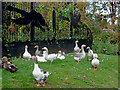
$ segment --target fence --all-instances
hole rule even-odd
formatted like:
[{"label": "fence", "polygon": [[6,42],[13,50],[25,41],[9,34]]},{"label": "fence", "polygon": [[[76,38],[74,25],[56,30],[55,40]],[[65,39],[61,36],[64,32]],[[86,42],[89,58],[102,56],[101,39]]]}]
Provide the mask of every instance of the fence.
[{"label": "fence", "polygon": [[[12,54],[9,56],[18,56],[24,52],[24,48],[25,44],[28,44],[30,48],[30,51],[33,55],[35,50],[31,48],[33,48],[33,46],[37,44],[41,46],[45,46],[49,47],[51,53],[52,52],[56,52],[60,49],[64,50],[66,52],[72,52],[74,47],[74,43],[77,38],[80,42],[80,45],[85,44],[91,47],[92,45],[92,33],[89,27],[83,22],[82,21],[79,23],[80,27],[79,29],[76,29],[71,26],[71,22],[66,20],[64,20],[58,17],[61,12],[62,12],[62,14],[66,14],[64,13],[65,11],[67,16],[69,13],[67,14],[67,11],[65,7],[63,11],[62,11],[62,7],[58,8],[60,4],[59,2],[51,3],[53,2],[37,2],[33,5],[29,2],[23,2],[25,3],[18,2],[14,2],[10,3],[8,2],[4,2],[2,3],[3,13],[3,24],[2,34],[3,44],[3,55],[8,55],[8,53]],[[23,16],[19,13],[12,11],[5,10],[5,7],[9,5],[19,9],[23,10],[27,12],[30,12],[32,8],[37,12],[41,14],[44,18],[46,23],[47,23],[49,30],[44,26],[41,27],[45,29],[45,32],[42,31],[41,28],[34,26],[31,23],[26,25],[20,25],[13,23],[12,24],[11,18],[13,19],[18,18]],[[66,6],[72,10],[71,8],[72,4],[70,3]],[[54,45],[54,50],[50,49],[50,47],[53,47]],[[18,50],[18,46],[19,47],[21,51]],[[55,7],[56,7],[56,9],[52,8]],[[65,48],[68,47],[67,49]],[[19,53],[14,53],[17,52]],[[72,29],[72,33],[71,31]],[[72,36],[72,40],[71,38]],[[64,46],[63,44],[64,42]]]}]

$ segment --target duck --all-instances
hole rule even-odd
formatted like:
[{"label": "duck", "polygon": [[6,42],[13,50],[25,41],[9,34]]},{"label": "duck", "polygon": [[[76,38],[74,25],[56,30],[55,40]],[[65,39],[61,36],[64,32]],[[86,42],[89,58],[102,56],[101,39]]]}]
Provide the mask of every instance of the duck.
[{"label": "duck", "polygon": [[42,56],[43,56],[42,51],[39,51],[39,46],[37,45],[33,47],[36,48],[35,55]]},{"label": "duck", "polygon": [[80,41],[76,40],[75,43],[74,51],[76,52],[80,52],[81,50],[78,46],[78,44],[76,44]]},{"label": "duck", "polygon": [[38,61],[36,56],[33,56],[30,58],[34,60],[34,68],[32,73],[35,79],[37,80],[38,84],[35,85],[40,86],[42,85],[45,86],[45,83],[48,77],[51,73],[48,72],[43,69],[39,68],[38,63]]},{"label": "duck", "polygon": [[27,61],[27,59],[30,60],[31,56],[32,55],[28,52],[27,48],[28,50],[28,46],[26,44],[25,47],[25,51],[23,55],[23,59],[24,57]]},{"label": "duck", "polygon": [[58,52],[57,58],[61,59],[61,60],[65,59],[65,52],[59,51]]},{"label": "duck", "polygon": [[87,47],[88,51],[87,58],[89,61],[92,61],[93,57],[93,51],[89,48],[91,47]]},{"label": "duck", "polygon": [[78,61],[79,64],[80,60],[84,59],[85,58],[85,54],[84,47],[85,47],[87,46],[83,44],[81,47],[82,52],[80,52],[82,53],[78,52],[74,55],[71,55],[75,57],[73,58]]},{"label": "duck", "polygon": [[48,54],[48,48],[47,47],[43,47],[42,50],[44,50],[44,55],[45,59],[50,61],[50,65],[52,65],[52,62],[57,58],[57,54]]},{"label": "duck", "polygon": [[18,66],[17,68],[13,63],[12,65],[9,61],[8,63],[7,57],[3,57],[3,59],[4,67],[3,65],[4,69],[8,70],[6,71],[14,72],[18,70]]},{"label": "duck", "polygon": [[94,68],[94,70],[97,70],[97,68],[99,64],[99,59],[98,61],[97,56],[95,56],[92,61],[91,63]]}]

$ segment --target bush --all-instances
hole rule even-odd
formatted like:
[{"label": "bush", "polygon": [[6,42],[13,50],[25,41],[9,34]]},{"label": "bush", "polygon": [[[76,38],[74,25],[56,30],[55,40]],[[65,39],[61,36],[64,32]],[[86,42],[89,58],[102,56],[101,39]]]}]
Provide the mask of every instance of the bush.
[{"label": "bush", "polygon": [[117,55],[118,49],[118,45],[116,44],[112,44],[108,41],[105,42],[101,41],[95,41],[92,47],[93,52],[98,53],[102,53],[110,55],[110,54]]},{"label": "bush", "polygon": [[[118,42],[119,44],[117,37],[118,39],[118,27],[116,26],[114,26],[114,29],[112,26],[110,27],[106,22],[102,20],[100,21],[96,19],[97,20],[94,20],[90,18],[88,18],[90,19],[85,22],[89,24],[89,27],[91,27],[93,34],[93,41],[92,50],[96,53],[102,53],[110,55],[110,54],[115,55],[117,55],[118,51],[118,44],[119,46]],[[110,31],[106,32],[102,29],[106,28],[104,29],[111,29],[111,27],[114,31],[115,30],[114,32]]]}]

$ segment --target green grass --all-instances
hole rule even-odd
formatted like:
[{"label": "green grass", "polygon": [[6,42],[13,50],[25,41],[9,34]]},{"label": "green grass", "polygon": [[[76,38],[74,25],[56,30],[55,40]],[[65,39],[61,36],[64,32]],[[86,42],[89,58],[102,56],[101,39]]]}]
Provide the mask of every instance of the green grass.
[{"label": "green grass", "polygon": [[[0,90],[2,89],[2,69],[0,67]],[[0,64],[2,62],[0,59]]]},{"label": "green grass", "polygon": [[105,60],[102,62],[100,62],[100,64],[98,68],[98,70],[94,71],[92,66],[90,62],[86,58],[80,61],[80,63],[79,63],[73,59],[73,57],[69,56],[72,54],[67,54],[65,60],[62,60],[56,59],[50,67],[50,61],[42,63],[44,62],[39,62],[39,67],[45,69],[45,70],[50,72],[51,74],[48,78],[45,87],[38,87],[35,85],[37,82],[34,78],[32,74],[32,73],[34,66],[34,60],[26,61],[25,60],[20,58],[12,61],[19,69],[17,72],[13,73],[11,73],[3,69],[3,74],[2,79],[3,77],[2,86],[4,88],[118,88],[118,56],[99,54],[98,53],[99,59],[100,61]]},{"label": "green grass", "polygon": [[0,90],[2,89],[2,69],[0,69]]}]

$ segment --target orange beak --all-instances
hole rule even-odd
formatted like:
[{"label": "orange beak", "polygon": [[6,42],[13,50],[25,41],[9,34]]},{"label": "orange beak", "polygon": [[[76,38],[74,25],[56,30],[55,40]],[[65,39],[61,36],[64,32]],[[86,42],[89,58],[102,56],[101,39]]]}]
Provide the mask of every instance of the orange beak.
[{"label": "orange beak", "polygon": [[33,47],[36,48],[36,46]]},{"label": "orange beak", "polygon": [[33,57],[32,55],[30,59],[33,59]]},{"label": "orange beak", "polygon": [[41,49],[44,50],[44,48]]}]

